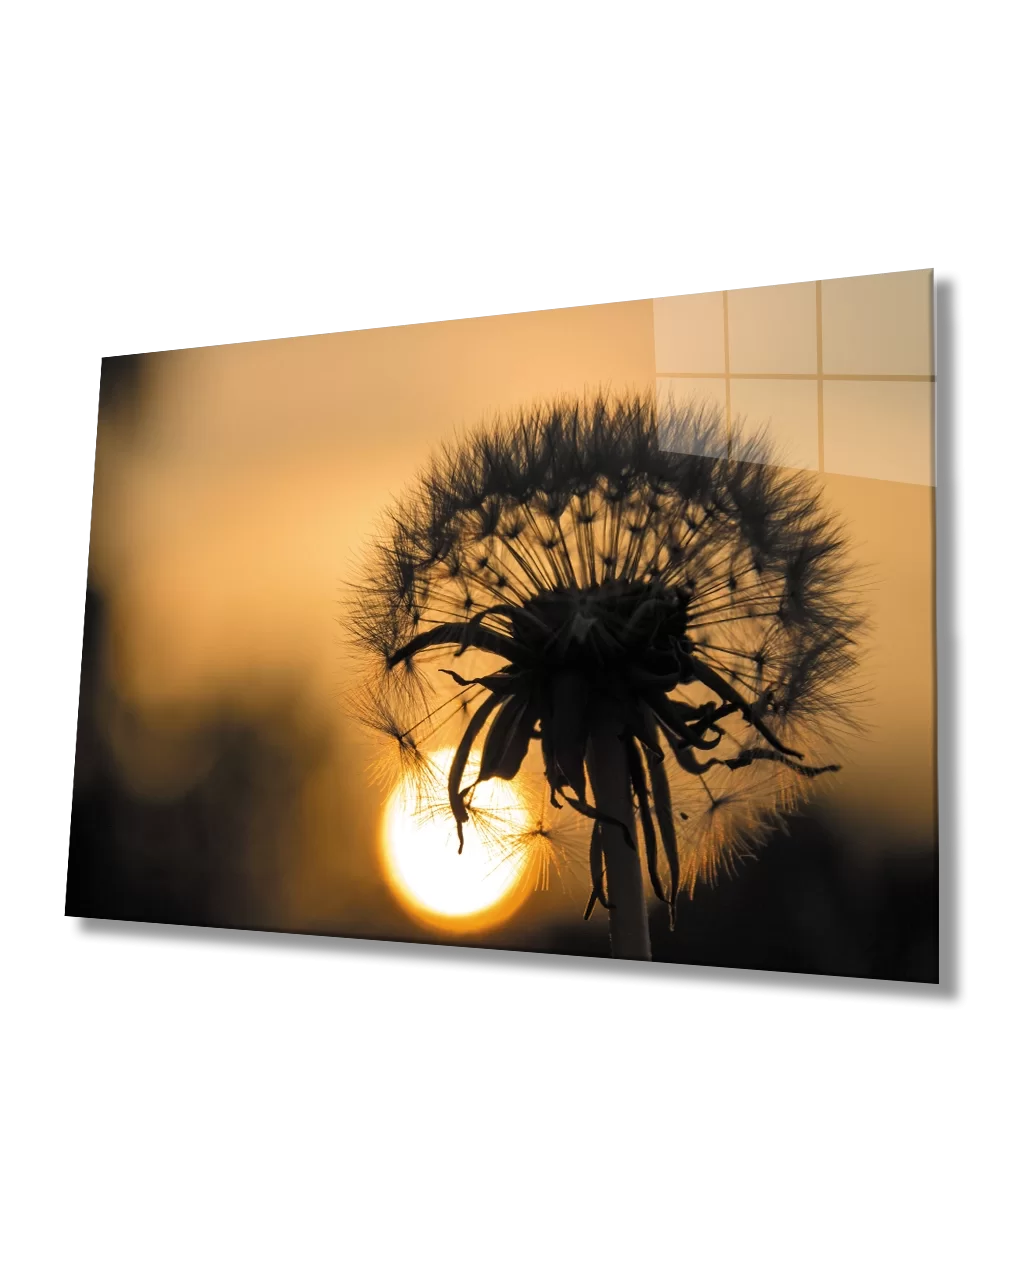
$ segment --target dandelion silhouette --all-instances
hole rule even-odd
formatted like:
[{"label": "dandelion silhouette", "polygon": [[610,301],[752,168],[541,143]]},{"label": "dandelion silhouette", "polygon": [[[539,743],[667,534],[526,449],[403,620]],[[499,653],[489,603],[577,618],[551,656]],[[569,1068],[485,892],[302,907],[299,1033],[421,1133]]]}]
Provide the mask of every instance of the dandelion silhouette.
[{"label": "dandelion silhouette", "polygon": [[[768,825],[793,808],[813,779],[840,767],[829,757],[849,717],[849,685],[861,619],[852,593],[843,531],[824,507],[813,476],[778,467],[763,436],[744,441],[741,457],[729,458],[729,438],[718,417],[704,408],[663,406],[642,397],[559,401],[524,411],[440,451],[409,494],[386,514],[355,612],[357,642],[378,664],[361,714],[397,747],[399,771],[408,776],[428,771],[430,745],[455,729],[457,743],[447,777],[448,804],[461,841],[477,783],[490,778],[514,779],[538,753],[547,805],[573,809],[589,826],[590,915],[597,902],[608,910],[613,956],[651,958],[644,874],[674,923],[679,892],[716,879],[755,846]],[[547,839],[543,817],[523,840]],[[475,778],[465,779],[471,754],[480,756]]]}]

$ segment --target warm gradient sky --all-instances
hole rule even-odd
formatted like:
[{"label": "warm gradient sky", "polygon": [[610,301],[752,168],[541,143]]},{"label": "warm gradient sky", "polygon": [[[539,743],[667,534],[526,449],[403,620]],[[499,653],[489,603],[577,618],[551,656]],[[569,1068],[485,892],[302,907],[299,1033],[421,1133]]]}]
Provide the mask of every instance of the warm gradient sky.
[{"label": "warm gradient sky", "polygon": [[[363,549],[383,506],[415,476],[438,441],[525,402],[558,394],[652,389],[668,374],[694,374],[690,389],[717,395],[719,370],[671,367],[686,357],[677,340],[671,366],[665,365],[667,299],[165,353],[139,358],[119,395],[105,396],[99,424],[89,583],[107,604],[101,729],[126,789],[144,799],[168,799],[190,788],[208,764],[194,732],[217,717],[260,724],[298,764],[273,886],[280,926],[422,938],[382,885],[376,849],[384,795],[367,779],[368,745],[345,713],[346,693],[360,678],[346,651],[340,584],[358,577]],[[827,501],[845,517],[865,575],[872,625],[862,663],[867,731],[848,749],[845,768],[823,798],[826,814],[858,859],[897,847],[928,850],[934,843],[933,492],[929,484],[870,478],[872,450],[881,460],[914,450],[876,404],[862,438],[855,435],[857,413],[836,407],[833,448],[826,415],[823,449]],[[906,382],[815,380],[813,333],[806,353],[792,337],[794,367],[728,371],[731,411],[797,424],[852,386],[859,396],[905,394]],[[770,289],[728,294],[737,350],[749,348],[751,323],[773,333]],[[569,891],[538,894],[517,917],[520,931],[553,917],[578,918],[586,898],[583,875]],[[704,295],[705,327],[694,325],[714,366],[722,295]],[[860,341],[856,324],[843,347],[841,315],[830,331],[826,281],[825,345],[833,361]],[[813,308],[813,285],[780,287],[779,305]],[[816,418],[785,441],[803,440],[806,466],[818,463]],[[828,472],[831,457],[855,457],[856,475]],[[891,302],[866,301],[894,329]],[[918,324],[922,298],[911,290],[907,304]]]}]

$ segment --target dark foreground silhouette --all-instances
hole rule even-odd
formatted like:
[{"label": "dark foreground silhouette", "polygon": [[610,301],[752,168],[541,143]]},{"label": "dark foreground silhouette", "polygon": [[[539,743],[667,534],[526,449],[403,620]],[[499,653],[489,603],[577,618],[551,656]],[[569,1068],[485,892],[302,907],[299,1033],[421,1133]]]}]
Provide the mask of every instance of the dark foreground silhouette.
[{"label": "dark foreground silhouette", "polygon": [[[932,851],[896,846],[873,857],[869,866],[844,847],[842,837],[813,815],[799,815],[789,821],[789,836],[779,833],[733,877],[680,903],[676,930],[669,931],[667,911],[655,908],[651,914],[653,960],[702,965],[936,983],[939,979],[937,855]],[[564,953],[606,956],[605,933],[575,925],[548,935],[548,949]]]},{"label": "dark foreground silhouette", "polygon": [[[66,912],[75,916],[316,933],[415,941],[451,941],[404,920],[382,889],[372,908],[346,910],[343,896],[327,904],[319,917],[297,920],[286,908],[288,879],[294,872],[296,828],[304,781],[321,760],[318,736],[282,706],[250,721],[235,715],[213,715],[202,736],[209,764],[194,784],[169,800],[139,797],[123,781],[103,732],[113,693],[104,678],[101,657],[106,619],[101,597],[90,591],[87,608]],[[792,817],[788,834],[778,833],[735,877],[680,901],[678,927],[670,933],[667,909],[659,903],[650,912],[653,959],[690,964],[930,982],[938,981],[937,859],[934,850],[896,845],[873,852],[870,859],[814,813]],[[607,957],[607,925],[599,918],[553,926],[543,921],[538,902],[528,903],[516,917],[488,935],[467,940],[465,945]]]}]

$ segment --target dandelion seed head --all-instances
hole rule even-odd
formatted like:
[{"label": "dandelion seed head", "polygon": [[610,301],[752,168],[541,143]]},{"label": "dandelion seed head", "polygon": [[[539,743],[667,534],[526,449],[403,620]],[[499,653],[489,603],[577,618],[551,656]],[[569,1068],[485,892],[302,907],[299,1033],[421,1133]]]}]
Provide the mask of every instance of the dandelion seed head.
[{"label": "dandelion seed head", "polygon": [[[658,816],[659,841],[647,858],[655,886],[659,861],[667,862],[671,894],[728,873],[834,762],[813,755],[853,724],[852,680],[863,623],[842,529],[825,507],[815,477],[776,466],[764,436],[746,436],[741,457],[730,458],[728,433],[707,406],[663,407],[640,395],[621,399],[562,400],[527,408],[440,449],[412,489],[388,513],[370,558],[353,625],[358,645],[376,667],[373,719],[413,768],[447,735],[455,749],[447,791],[455,823],[486,823],[463,776],[470,753],[480,750],[482,777],[523,778],[533,769],[543,781],[540,793],[570,812],[587,813],[585,751],[595,706],[613,707],[622,741],[639,753],[631,784],[637,811]],[[539,818],[509,839],[547,848],[556,825]],[[422,710],[412,748],[395,731],[414,704]]]}]

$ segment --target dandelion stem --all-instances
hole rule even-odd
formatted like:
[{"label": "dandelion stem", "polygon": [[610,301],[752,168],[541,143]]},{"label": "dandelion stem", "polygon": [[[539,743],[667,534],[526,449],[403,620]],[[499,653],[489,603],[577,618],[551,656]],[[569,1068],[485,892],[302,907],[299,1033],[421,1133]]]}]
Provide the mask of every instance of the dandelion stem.
[{"label": "dandelion stem", "polygon": [[[602,842],[607,880],[612,955],[618,959],[651,960],[651,951],[642,867],[636,845],[634,816],[627,751],[618,726],[609,714],[598,718],[588,740],[586,762],[596,809],[616,821],[602,823]],[[627,831],[632,835],[632,847],[627,837]]]}]

